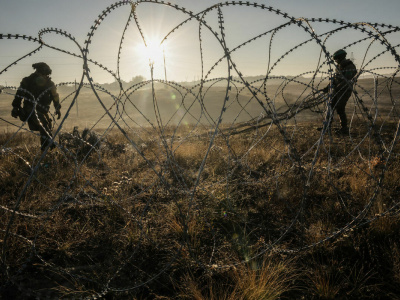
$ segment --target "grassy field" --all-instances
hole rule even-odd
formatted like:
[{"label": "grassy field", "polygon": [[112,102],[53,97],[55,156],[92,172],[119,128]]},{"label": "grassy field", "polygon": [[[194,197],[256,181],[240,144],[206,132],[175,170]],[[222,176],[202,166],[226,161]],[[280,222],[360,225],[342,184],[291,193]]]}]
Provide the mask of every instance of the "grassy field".
[{"label": "grassy field", "polygon": [[[203,110],[196,97],[201,90],[193,88],[185,97],[184,90],[157,85],[156,96],[161,118],[157,121],[151,89],[142,88],[115,104],[111,96],[100,90],[101,100],[124,131],[110,125],[111,120],[91,90],[85,89],[78,96],[78,112],[72,107],[56,140],[57,148],[42,155],[38,136],[26,130],[17,131],[20,122],[8,116],[12,95],[1,94],[0,169],[0,225],[1,259],[0,294],[4,299],[56,298],[157,299],[400,299],[400,221],[399,210],[400,182],[397,130],[398,114],[393,108],[397,100],[383,82],[378,87],[378,105],[374,104],[374,85],[371,79],[365,79],[357,92],[363,103],[351,101],[347,107],[351,123],[350,136],[323,135],[316,128],[322,125],[323,113],[306,111],[295,118],[255,129],[245,125],[243,133],[232,134],[236,124],[259,117],[260,106],[247,91],[235,87],[231,91],[229,105],[217,132],[215,128],[225,95],[225,87],[215,86],[202,91]],[[283,89],[270,87],[272,103],[279,107],[296,102],[302,95],[301,83]],[[64,117],[72,100],[73,87],[60,87]],[[361,106],[373,117],[375,125],[371,126]],[[92,127],[90,132],[81,131],[86,127]]]},{"label": "grassy field", "polygon": [[[2,258],[1,294],[5,299],[44,298],[80,298],[102,295],[109,299],[393,299],[400,297],[400,220],[398,212],[399,188],[399,147],[395,145],[388,163],[383,163],[388,154],[381,147],[389,147],[396,130],[396,123],[386,122],[378,129],[383,145],[375,144],[364,123],[353,123],[351,137],[326,137],[318,155],[315,143],[321,138],[313,123],[284,127],[290,139],[285,141],[278,127],[229,136],[219,133],[211,147],[208,131],[168,128],[162,134],[149,128],[124,135],[116,130],[111,131],[89,155],[87,147],[76,139],[64,143],[68,149],[56,148],[41,159],[36,135],[20,132],[8,143],[11,133],[0,135],[1,144],[9,143],[0,156],[0,187]],[[19,213],[12,214],[16,206]]]}]

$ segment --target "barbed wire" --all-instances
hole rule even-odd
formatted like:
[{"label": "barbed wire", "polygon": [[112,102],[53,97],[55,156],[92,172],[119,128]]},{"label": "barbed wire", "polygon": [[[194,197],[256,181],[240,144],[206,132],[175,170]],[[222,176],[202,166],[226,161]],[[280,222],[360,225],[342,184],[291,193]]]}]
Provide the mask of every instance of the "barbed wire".
[{"label": "barbed wire", "polygon": [[[275,201],[281,201],[288,217],[269,237],[261,225],[251,225],[258,234],[247,247],[253,247],[262,237],[264,241],[257,251],[239,263],[247,262],[272,251],[287,254],[298,253],[341,238],[358,228],[388,215],[398,215],[399,202],[389,192],[385,182],[388,173],[398,155],[399,122],[398,99],[400,57],[396,40],[400,28],[392,25],[363,22],[354,23],[325,18],[297,18],[270,6],[246,1],[232,1],[216,4],[196,14],[185,8],[165,1],[147,0],[117,2],[103,10],[90,28],[83,44],[66,31],[55,28],[46,28],[39,31],[37,38],[18,34],[0,34],[0,43],[21,39],[35,45],[36,49],[19,58],[0,71],[0,76],[4,76],[20,62],[44,49],[50,49],[81,60],[83,68],[79,84],[60,101],[67,109],[59,123],[53,116],[54,132],[47,132],[59,153],[58,160],[64,160],[72,173],[61,189],[40,176],[48,157],[53,157],[49,144],[43,152],[39,151],[32,157],[25,154],[24,149],[12,146],[18,135],[24,133],[37,134],[25,128],[26,123],[0,116],[0,122],[12,126],[15,131],[1,145],[0,161],[22,162],[28,168],[21,172],[23,180],[17,194],[4,194],[0,207],[6,221],[2,223],[2,265],[9,282],[14,282],[31,261],[38,259],[45,268],[86,285],[90,283],[96,287],[84,291],[90,300],[100,298],[111,292],[126,292],[142,287],[167,272],[179,258],[187,255],[199,266],[208,270],[229,268],[236,264],[216,257],[223,240],[232,233],[218,230],[211,216],[222,212],[230,220],[244,218],[235,206],[240,193],[234,191],[269,183],[274,189]],[[151,78],[127,87],[123,85],[120,73],[121,55],[128,29],[133,27],[147,46],[137,8],[144,3],[165,6],[183,15],[185,19],[166,34],[162,41],[173,38],[191,22],[198,23],[198,32],[193,33],[199,40],[201,79],[191,85],[155,78],[151,64]],[[68,221],[67,216],[59,216],[75,206],[97,209],[102,205],[121,214],[126,226],[136,224],[137,242],[120,257],[111,258],[112,264],[109,278],[98,279],[94,273],[79,271],[79,266],[70,267],[56,264],[45,256],[40,242],[53,225],[52,219],[58,216]],[[326,44],[336,35],[349,30],[362,33],[363,37],[342,46],[346,51],[367,42],[355,81],[347,83],[354,87],[349,136],[338,138],[328,129],[333,115],[333,83],[336,65]],[[150,271],[143,269],[137,259],[152,261],[153,257],[142,257],[146,241],[159,238],[151,233],[152,210],[161,197],[165,197],[176,206],[182,236],[159,246],[161,251],[173,252]],[[318,184],[333,190],[330,197],[338,199],[345,220],[316,241],[306,243],[299,232],[296,243],[289,243],[293,233],[307,230],[306,215],[315,204]],[[235,34],[225,23],[226,7],[260,10],[267,16],[274,14],[283,19],[281,25],[264,31],[231,48],[225,37]],[[119,42],[115,72],[89,56],[92,41],[101,31],[101,24],[116,8],[129,9],[129,14]],[[69,133],[65,127],[83,89],[92,91],[94,98],[104,111],[87,131]],[[107,154],[114,152],[124,153],[148,171],[146,177],[136,182],[133,166],[125,165],[127,175],[104,188],[95,183],[107,164]],[[252,80],[241,71],[239,59],[234,58],[239,49],[250,47],[258,40],[265,41],[266,64],[265,75]],[[273,75],[275,70],[292,54],[311,44],[320,52],[316,66],[295,76]],[[213,242],[204,259],[199,257],[192,245],[189,230],[192,220],[199,215],[210,230],[210,238]],[[345,185],[334,181],[341,178],[336,174],[351,166],[365,177],[369,185],[361,202]],[[273,60],[272,54],[279,34],[287,28],[305,33],[308,37]],[[8,262],[11,237],[29,244],[29,257],[17,268]],[[157,90],[161,87],[170,89],[180,96],[180,104],[168,119],[163,113]],[[189,165],[178,158],[180,150],[200,142],[205,145],[194,174]],[[214,37],[223,53],[207,70],[203,54],[208,46],[204,38],[204,31]],[[36,210],[27,204],[37,185],[48,191],[52,200],[48,207]],[[91,69],[94,65],[113,77],[119,86],[117,92],[108,90],[94,81]],[[50,34],[56,34],[73,42],[79,51],[74,53],[47,43],[45,37]],[[218,180],[207,181],[212,157],[219,155],[225,170]],[[152,117],[137,105],[136,96],[145,89],[151,89]],[[276,165],[271,160],[261,163],[262,168],[255,168],[250,161],[252,156],[267,150],[275,154]],[[40,220],[35,226],[35,234],[21,233],[15,224],[26,220]],[[130,282],[118,281],[133,264],[137,269],[138,278]],[[209,104],[213,88],[222,88],[218,111]],[[1,86],[2,95],[14,97],[19,87]],[[108,140],[117,131],[125,142],[119,148]],[[318,35],[315,26],[325,23],[338,27]],[[385,198],[385,210],[379,213],[372,213],[378,198]],[[120,186],[131,187],[135,192],[125,195],[114,196]],[[88,173],[84,166],[90,162],[93,154],[97,159],[95,171]],[[207,216],[204,199],[214,202],[216,210]],[[296,199],[287,199],[283,196],[290,188],[299,192]],[[226,74],[212,79],[213,71],[224,65]],[[393,62],[388,65],[380,65],[378,59],[388,54]],[[374,85],[367,86],[360,80],[367,74]],[[217,17],[215,29],[208,20],[214,11]],[[57,88],[72,86],[75,82],[59,82]],[[379,45],[378,53],[369,56],[373,45]],[[305,112],[312,116],[309,122],[301,122]],[[187,119],[192,120],[188,132],[183,131]],[[321,91],[321,84],[330,86],[328,94]],[[297,141],[305,135],[307,149]],[[315,124],[321,126],[320,131],[308,132]],[[136,121],[132,111],[138,114],[145,122]],[[299,92],[296,96],[290,89],[294,84]],[[143,207],[141,212],[132,208],[140,203]],[[229,113],[234,115],[231,122],[224,119]],[[113,99],[111,104],[105,101],[103,94]],[[361,204],[351,206],[349,199]],[[38,98],[31,114],[36,113]],[[339,158],[340,146],[345,149]],[[9,175],[2,169],[2,178]],[[249,218],[244,224],[255,222]]]}]

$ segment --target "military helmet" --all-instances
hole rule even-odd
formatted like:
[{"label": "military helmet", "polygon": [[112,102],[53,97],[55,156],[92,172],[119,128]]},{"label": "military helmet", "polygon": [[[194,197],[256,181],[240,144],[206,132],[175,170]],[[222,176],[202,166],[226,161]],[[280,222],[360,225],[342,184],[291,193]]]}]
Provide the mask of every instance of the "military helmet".
[{"label": "military helmet", "polygon": [[337,50],[333,55],[333,59],[336,60],[341,58],[342,56],[343,58],[346,57],[347,53],[345,50],[341,49]]},{"label": "military helmet", "polygon": [[40,73],[44,75],[50,75],[52,72],[51,68],[45,63],[44,62],[40,62],[32,65],[33,68]]}]

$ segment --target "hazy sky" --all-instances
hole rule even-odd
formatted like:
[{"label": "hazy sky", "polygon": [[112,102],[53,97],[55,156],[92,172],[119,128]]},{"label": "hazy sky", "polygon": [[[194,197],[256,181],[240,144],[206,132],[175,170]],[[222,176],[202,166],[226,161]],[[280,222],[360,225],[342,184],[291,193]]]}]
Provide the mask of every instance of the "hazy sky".
[{"label": "hazy sky", "polygon": [[[104,9],[117,1],[107,0],[0,0],[0,33],[5,34],[11,33],[36,37],[41,29],[51,27],[61,29],[71,34],[82,47],[91,26]],[[276,8],[294,17],[317,17],[343,20],[349,22],[375,22],[400,26],[400,0],[338,0],[334,1],[320,0],[264,0],[255,2]],[[201,64],[199,30],[198,22],[192,21],[177,29],[168,39],[163,49],[166,63],[165,68],[162,59],[162,51],[159,59],[154,58],[154,74],[156,78],[164,79],[166,70],[167,79],[179,81],[198,79],[201,74]],[[268,63],[268,53],[272,62],[289,50],[310,37],[295,25],[278,31],[273,37],[269,54],[271,34],[255,41],[234,53],[233,58],[244,75],[258,75],[265,74]],[[279,26],[289,20],[268,11],[244,6],[229,6],[222,9],[225,23],[226,42],[229,50],[260,34]],[[22,77],[32,72],[31,63],[39,61],[47,61],[53,70],[53,79],[57,82],[66,82],[80,79],[82,72],[82,63],[80,59],[49,48],[45,48],[32,56],[23,60],[8,71],[0,75],[0,85],[18,85]],[[117,72],[117,60],[119,45],[131,8],[128,4],[115,9],[108,15],[95,32],[89,50],[89,58],[97,61],[111,70]],[[148,42],[154,41],[159,43],[163,37],[188,16],[179,11],[159,4],[149,3],[140,3],[136,10],[139,23]],[[123,42],[119,72],[121,79],[128,81],[138,74],[150,78],[148,58],[141,49],[142,42],[135,23],[132,19]],[[320,48],[314,43],[309,43],[284,59],[274,70],[273,74],[283,74],[294,75],[313,70],[317,64]],[[0,43],[0,70],[20,57],[36,48],[39,44],[27,41],[2,39]],[[204,66],[206,74],[222,54],[221,46],[207,29],[203,27],[201,36]],[[361,38],[362,34],[350,29],[337,34],[326,43],[328,50],[332,52]],[[44,41],[49,45],[68,51],[79,54],[77,46],[65,37],[52,33],[43,36]],[[169,1],[196,13],[221,1],[205,0],[171,0]],[[90,65],[93,80],[101,83],[115,80],[111,76],[97,67]],[[361,44],[350,48],[357,63],[361,63],[369,44]],[[315,33],[320,34],[338,27],[338,25],[322,23],[312,23]],[[215,9],[204,18],[215,31],[219,31],[217,14]],[[211,72],[210,77],[227,76],[226,63],[221,63]],[[378,62],[384,66],[396,66],[394,60],[386,56]],[[400,44],[399,33],[386,36],[393,45]],[[371,55],[382,50],[378,48],[369,50]]]}]

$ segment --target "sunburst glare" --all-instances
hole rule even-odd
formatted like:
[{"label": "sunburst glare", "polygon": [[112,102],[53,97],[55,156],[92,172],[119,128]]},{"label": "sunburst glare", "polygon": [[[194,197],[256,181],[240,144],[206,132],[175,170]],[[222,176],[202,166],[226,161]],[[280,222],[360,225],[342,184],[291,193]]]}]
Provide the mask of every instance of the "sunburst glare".
[{"label": "sunburst glare", "polygon": [[135,46],[134,51],[137,62],[143,67],[148,68],[150,64],[153,67],[154,77],[157,78],[167,79],[166,60],[168,55],[168,51],[167,46],[165,42],[161,44],[162,38],[157,38],[153,37],[146,39],[146,44],[143,42]]},{"label": "sunburst glare", "polygon": [[146,40],[146,45],[143,43],[137,45],[135,53],[139,56],[139,59],[147,61],[145,62],[147,63],[151,63],[155,65],[163,65],[166,54],[166,47],[165,43],[161,44],[160,39],[153,38]]}]

